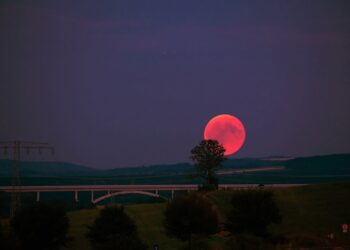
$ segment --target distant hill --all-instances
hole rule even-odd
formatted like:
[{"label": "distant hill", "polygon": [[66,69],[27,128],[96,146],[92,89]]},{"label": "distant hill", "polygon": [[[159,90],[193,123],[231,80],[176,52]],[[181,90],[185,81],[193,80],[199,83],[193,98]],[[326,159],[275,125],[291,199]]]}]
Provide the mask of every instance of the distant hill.
[{"label": "distant hill", "polygon": [[256,168],[261,167],[276,166],[280,166],[284,164],[289,158],[284,157],[281,157],[277,158],[248,158],[228,159],[228,160],[224,162],[224,169],[239,168]]},{"label": "distant hill", "polygon": [[[138,167],[124,168],[118,168],[107,170],[100,170],[97,175],[105,175],[109,176],[118,175],[168,175],[169,173],[174,174],[184,174],[184,173],[188,174],[193,172],[193,165],[188,163],[177,163],[179,164],[174,164],[154,165]],[[242,158],[240,159],[229,159],[225,161],[223,165],[223,169],[246,168],[254,168],[270,166],[277,166],[281,165],[286,161],[280,160],[281,161],[264,159],[254,158]]]},{"label": "distant hill", "polygon": [[[202,180],[188,178],[194,171],[193,165],[185,163],[144,166],[103,170],[99,170],[75,164],[60,162],[21,162],[20,166],[22,185],[30,185],[71,184],[145,184],[198,183]],[[240,173],[228,174],[219,177],[221,183],[312,183],[329,182],[350,181],[350,154],[340,154],[336,155],[331,155],[295,158],[293,159],[281,156],[260,158],[252,158],[230,159],[224,163],[223,170],[275,167],[285,167],[278,171],[240,171]],[[12,166],[13,162],[9,160],[0,160],[0,185],[7,185],[11,184]]]},{"label": "distant hill", "polygon": [[[193,165],[188,163],[167,164],[131,167],[117,168],[104,170],[100,170],[76,164],[61,162],[41,162],[21,161],[20,166],[21,176],[41,176],[45,177],[60,176],[116,176],[145,175],[158,175],[179,174],[188,174],[193,172]],[[229,159],[223,163],[223,169],[244,168],[253,168],[269,166],[276,166],[281,165],[284,161],[283,160],[279,161],[266,159],[252,158],[243,158],[239,159]],[[12,176],[12,171],[13,161],[9,160],[0,160],[0,176]]]},{"label": "distant hill", "polygon": [[[60,162],[50,162],[24,161],[20,163],[20,170],[21,176],[44,176],[42,177],[56,176],[85,175],[93,174],[97,171],[91,168],[80,165],[70,163]],[[12,174],[13,160],[0,160],[0,175],[4,177],[5,176],[11,176]]]},{"label": "distant hill", "polygon": [[350,154],[336,154],[332,155],[317,156],[309,157],[301,157],[290,160],[287,161],[285,165],[288,168],[312,168],[339,167],[350,167]]},{"label": "distant hill", "polygon": [[337,174],[341,174],[346,173],[350,174],[350,154],[335,154],[333,155],[320,156],[306,157],[302,157],[289,160],[285,163],[285,166],[288,170],[296,172],[324,174],[323,173]]},{"label": "distant hill", "polygon": [[124,168],[117,168],[105,170],[100,170],[97,174],[101,176],[117,176],[122,175],[120,176],[141,175],[168,175],[169,173],[174,174],[179,174],[188,173],[192,171],[193,169],[192,165],[188,163],[179,163],[177,164],[171,164],[157,165],[143,166]]}]

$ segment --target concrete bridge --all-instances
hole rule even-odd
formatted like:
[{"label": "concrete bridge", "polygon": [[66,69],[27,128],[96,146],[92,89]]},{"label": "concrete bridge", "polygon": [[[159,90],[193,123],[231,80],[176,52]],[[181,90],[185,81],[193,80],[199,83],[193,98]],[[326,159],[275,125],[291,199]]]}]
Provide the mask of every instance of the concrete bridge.
[{"label": "concrete bridge", "polygon": [[[159,191],[171,191],[171,198],[174,198],[174,191],[191,191],[198,190],[198,184],[171,184],[169,185],[72,185],[66,186],[62,185],[54,186],[0,186],[0,192],[36,193],[36,200],[40,202],[40,194],[43,192],[74,192],[74,198],[77,203],[79,200],[79,192],[91,192],[91,202],[95,204],[103,200],[116,196],[130,194],[140,194],[167,200],[168,198],[159,195]],[[239,189],[255,189],[262,186],[258,184],[220,184],[218,188],[222,190]],[[299,186],[303,186],[308,184],[269,184],[263,186],[267,188],[282,188]],[[95,197],[95,192],[100,192],[102,191],[107,193],[99,197]]]}]

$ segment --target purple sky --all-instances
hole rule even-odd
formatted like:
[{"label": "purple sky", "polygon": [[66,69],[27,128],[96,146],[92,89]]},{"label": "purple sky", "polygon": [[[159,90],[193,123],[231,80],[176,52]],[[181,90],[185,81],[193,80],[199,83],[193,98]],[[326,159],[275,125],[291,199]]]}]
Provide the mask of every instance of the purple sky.
[{"label": "purple sky", "polygon": [[234,157],[281,155],[294,156],[350,152],[350,2],[346,0],[288,1],[207,1],[155,1],[50,1],[0,1],[0,141],[17,139],[49,142],[56,147],[56,160],[74,162],[100,168],[182,162],[189,161],[190,150],[202,139],[205,124],[212,116],[222,113],[234,114],[246,125],[246,144]]}]

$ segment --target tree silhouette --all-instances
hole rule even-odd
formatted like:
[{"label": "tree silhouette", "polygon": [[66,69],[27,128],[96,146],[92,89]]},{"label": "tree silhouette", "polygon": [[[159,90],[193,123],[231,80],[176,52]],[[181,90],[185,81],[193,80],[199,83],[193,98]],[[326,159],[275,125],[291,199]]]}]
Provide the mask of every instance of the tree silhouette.
[{"label": "tree silhouette", "polygon": [[[218,230],[218,216],[217,212],[210,201],[203,196],[195,193],[185,196],[180,196],[176,197],[170,202],[168,204],[164,213],[165,217],[164,223],[166,230],[169,235],[174,236],[182,240],[187,240],[189,243],[189,249],[191,249],[193,236],[205,236],[216,233]],[[205,249],[204,247],[201,249]]]},{"label": "tree silhouette", "polygon": [[247,191],[239,191],[234,194],[231,201],[231,210],[228,215],[228,222],[227,226],[229,230],[235,234],[250,234],[262,237],[268,236],[268,225],[275,223],[281,223],[282,218],[280,214],[278,206],[273,198],[273,194],[271,191],[255,190],[249,190]]},{"label": "tree silhouette", "polygon": [[65,209],[57,204],[36,203],[36,204],[22,209],[12,218],[11,223],[15,236],[20,240],[21,249],[34,249],[39,250],[54,249],[58,249],[62,246],[66,246],[69,240],[68,234],[69,222]]},{"label": "tree silhouette", "polygon": [[110,206],[102,209],[99,215],[95,220],[93,224],[88,228],[87,237],[90,241],[94,249],[99,250],[110,250],[114,249],[127,250],[141,250],[147,248],[138,236],[135,224],[129,216],[125,212],[123,206]]},{"label": "tree silhouette", "polygon": [[218,185],[218,181],[216,175],[216,171],[222,166],[222,162],[225,160],[224,155],[225,149],[218,141],[214,140],[202,140],[199,145],[195,146],[191,151],[191,158],[195,163],[196,172],[196,176],[204,179],[204,189],[217,189]]}]

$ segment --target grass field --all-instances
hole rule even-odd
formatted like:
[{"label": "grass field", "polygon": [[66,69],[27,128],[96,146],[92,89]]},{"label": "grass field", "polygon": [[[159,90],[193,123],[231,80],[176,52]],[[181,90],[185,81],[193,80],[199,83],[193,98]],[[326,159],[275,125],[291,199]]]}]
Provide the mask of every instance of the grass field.
[{"label": "grass field", "polygon": [[[172,238],[167,237],[162,226],[163,215],[163,211],[166,205],[165,203],[154,203],[156,204],[151,204],[129,205],[125,207],[127,213],[136,223],[140,236],[147,245],[152,246],[156,243],[166,249],[179,249],[183,244],[182,242]],[[94,219],[98,214],[98,209],[92,209],[90,210],[85,210],[70,212],[69,217],[71,223],[70,234],[75,238],[67,249],[90,249],[89,243],[84,236],[87,230],[87,226],[92,223]]]},{"label": "grass field", "polygon": [[[344,236],[341,230],[341,226],[344,222],[350,224],[350,183],[346,184],[326,184],[274,190],[276,200],[283,216],[283,222],[279,225],[272,226],[271,230],[274,234],[281,235],[289,235],[298,234],[311,235],[317,237],[324,237],[330,233],[334,233],[336,237],[345,237],[350,238],[350,235]],[[170,238],[166,235],[162,225],[163,217],[163,211],[166,205],[165,203],[155,203],[153,204],[127,205],[126,212],[135,220],[141,238],[151,247],[155,242],[160,245],[162,249],[179,249],[184,243],[172,238]],[[89,243],[84,236],[88,226],[98,214],[98,209],[84,210],[70,212],[69,216],[71,223],[70,235],[75,238],[67,249],[73,250],[84,249],[90,249]],[[222,221],[224,221],[226,212],[229,210],[230,197],[234,191],[221,191],[208,194],[208,196],[217,206],[220,212]],[[224,241],[219,237],[215,236],[210,239],[211,244],[216,249],[220,249]]]}]

